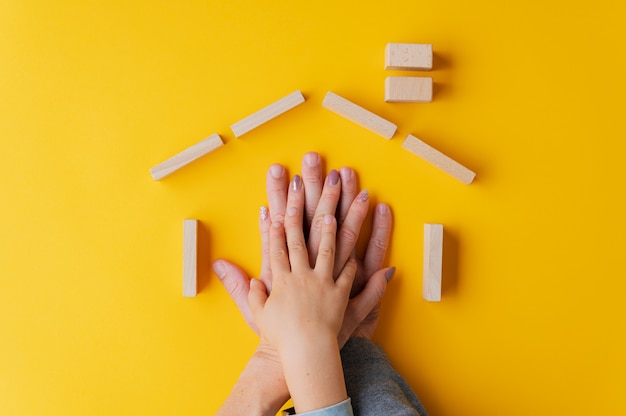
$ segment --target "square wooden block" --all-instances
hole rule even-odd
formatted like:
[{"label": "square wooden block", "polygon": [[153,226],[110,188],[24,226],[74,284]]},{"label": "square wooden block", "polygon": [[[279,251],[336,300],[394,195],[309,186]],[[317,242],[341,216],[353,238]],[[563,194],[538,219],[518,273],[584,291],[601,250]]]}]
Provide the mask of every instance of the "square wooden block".
[{"label": "square wooden block", "polygon": [[385,53],[385,69],[392,70],[422,70],[424,71],[431,70],[433,65],[433,53],[432,44],[389,43],[386,48]]},{"label": "square wooden block", "polygon": [[385,78],[385,102],[406,103],[427,103],[432,101],[433,89],[433,85],[432,78],[428,77],[415,77],[394,76]]}]

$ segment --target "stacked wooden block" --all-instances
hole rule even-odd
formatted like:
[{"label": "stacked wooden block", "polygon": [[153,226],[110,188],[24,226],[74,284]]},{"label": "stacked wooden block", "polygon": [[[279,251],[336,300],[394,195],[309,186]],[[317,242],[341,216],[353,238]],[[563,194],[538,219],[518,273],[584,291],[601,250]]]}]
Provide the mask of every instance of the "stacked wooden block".
[{"label": "stacked wooden block", "polygon": [[[433,65],[433,50],[431,44],[389,43],[386,48],[385,53],[385,70],[430,71]],[[402,103],[427,103],[432,101],[433,91],[432,77],[399,76],[388,76],[385,81],[385,102]]]}]

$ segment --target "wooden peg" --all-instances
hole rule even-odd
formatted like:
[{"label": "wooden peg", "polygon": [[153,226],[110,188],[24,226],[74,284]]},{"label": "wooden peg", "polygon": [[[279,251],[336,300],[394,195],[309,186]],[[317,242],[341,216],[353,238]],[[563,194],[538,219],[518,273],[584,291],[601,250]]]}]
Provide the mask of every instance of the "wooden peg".
[{"label": "wooden peg", "polygon": [[423,298],[428,301],[441,301],[442,264],[443,246],[443,224],[424,224],[424,247],[423,270]]},{"label": "wooden peg", "polygon": [[392,76],[385,79],[385,102],[400,103],[428,103],[432,101],[433,91],[433,85],[432,78],[428,77],[418,77]]},{"label": "wooden peg", "polygon": [[197,233],[198,221],[195,219],[184,219],[183,234],[183,297],[195,297],[197,293]]},{"label": "wooden peg", "polygon": [[355,123],[380,135],[386,139],[391,139],[395,133],[397,126],[394,124],[346,99],[335,94],[329,91],[325,97],[322,106],[342,116]]},{"label": "wooden peg", "polygon": [[469,185],[472,182],[476,175],[475,173],[460,164],[427,144],[415,137],[409,134],[403,143],[402,147],[425,160],[464,183]]},{"label": "wooden peg", "polygon": [[282,114],[287,111],[304,102],[305,100],[301,92],[300,91],[296,91],[291,94],[273,103],[232,125],[231,128],[236,137],[238,137]]},{"label": "wooden peg", "polygon": [[159,180],[166,176],[183,167],[204,155],[223,145],[223,142],[218,134],[214,134],[206,139],[192,146],[149,170],[154,180]]},{"label": "wooden peg", "polygon": [[390,70],[418,70],[427,71],[432,69],[433,53],[432,44],[393,43],[389,43],[386,47],[385,54],[385,69]]}]

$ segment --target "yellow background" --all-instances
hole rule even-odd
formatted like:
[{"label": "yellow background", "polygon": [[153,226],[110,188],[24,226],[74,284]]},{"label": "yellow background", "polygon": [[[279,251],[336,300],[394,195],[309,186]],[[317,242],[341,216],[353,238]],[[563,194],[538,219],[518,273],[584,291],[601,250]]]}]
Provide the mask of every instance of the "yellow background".
[{"label": "yellow background", "polygon": [[[208,265],[219,256],[238,262],[253,276],[260,267],[257,208],[265,202],[265,170],[274,161],[297,173],[303,153],[314,149],[323,155],[327,168],[354,167],[375,201],[388,201],[394,209],[395,227],[387,263],[399,269],[386,294],[377,339],[433,415],[626,414],[625,268],[626,208],[624,190],[626,63],[626,8],[623,1],[582,2],[533,0],[513,3],[486,1],[265,1],[59,1],[3,0],[0,13],[0,415],[211,415],[225,398],[257,342]],[[425,221],[445,224],[444,296],[440,304],[421,300],[422,235]],[[320,107],[327,90],[335,91],[399,125],[394,139],[389,142]],[[467,187],[403,150],[400,143],[410,132],[477,172],[477,181]],[[430,74],[383,70],[384,46],[389,42],[433,43],[435,68]],[[185,217],[201,220],[199,296],[189,299],[181,297],[182,224]],[[383,101],[384,78],[389,75],[433,76],[435,98],[432,104],[388,104]],[[217,131],[227,145],[158,183],[151,179],[149,168]],[[232,123],[297,89],[302,89],[306,103],[237,140],[228,128]]]}]

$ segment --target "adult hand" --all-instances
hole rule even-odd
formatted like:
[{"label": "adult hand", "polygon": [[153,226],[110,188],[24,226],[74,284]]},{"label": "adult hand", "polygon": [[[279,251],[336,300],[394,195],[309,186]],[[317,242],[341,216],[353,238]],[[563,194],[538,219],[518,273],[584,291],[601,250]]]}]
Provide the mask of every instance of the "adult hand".
[{"label": "adult hand", "polygon": [[[341,225],[338,232],[336,264],[345,264],[348,258],[353,257],[357,260],[357,273],[351,295],[360,294],[351,300],[346,315],[340,337],[345,343],[353,330],[357,330],[359,323],[367,317],[366,326],[377,323],[369,314],[376,306],[384,293],[387,281],[384,276],[390,277],[393,273],[390,268],[381,270],[389,240],[392,218],[389,207],[385,204],[378,204],[373,216],[373,225],[367,248],[363,256],[357,259],[354,249],[361,225],[367,214],[367,192],[362,192],[357,196],[357,184],[355,172],[349,168],[343,168],[338,172],[332,170],[323,182],[321,159],[317,153],[309,153],[303,158],[302,169],[302,176],[305,192],[305,227],[309,224],[313,224],[309,238],[309,246],[313,247],[319,241],[320,221],[324,215],[337,213],[338,221]],[[285,169],[279,165],[272,165],[268,171],[266,182],[269,206],[269,212],[262,207],[259,219],[259,225],[262,242],[262,263],[260,279],[271,289],[271,270],[269,266],[269,225],[272,220],[279,221],[284,219],[287,196],[287,177]],[[248,275],[238,266],[225,260],[218,260],[213,263],[213,269],[241,312],[249,326],[258,334],[258,330],[253,320],[248,301],[250,282]],[[309,253],[309,261],[316,258]]]}]

